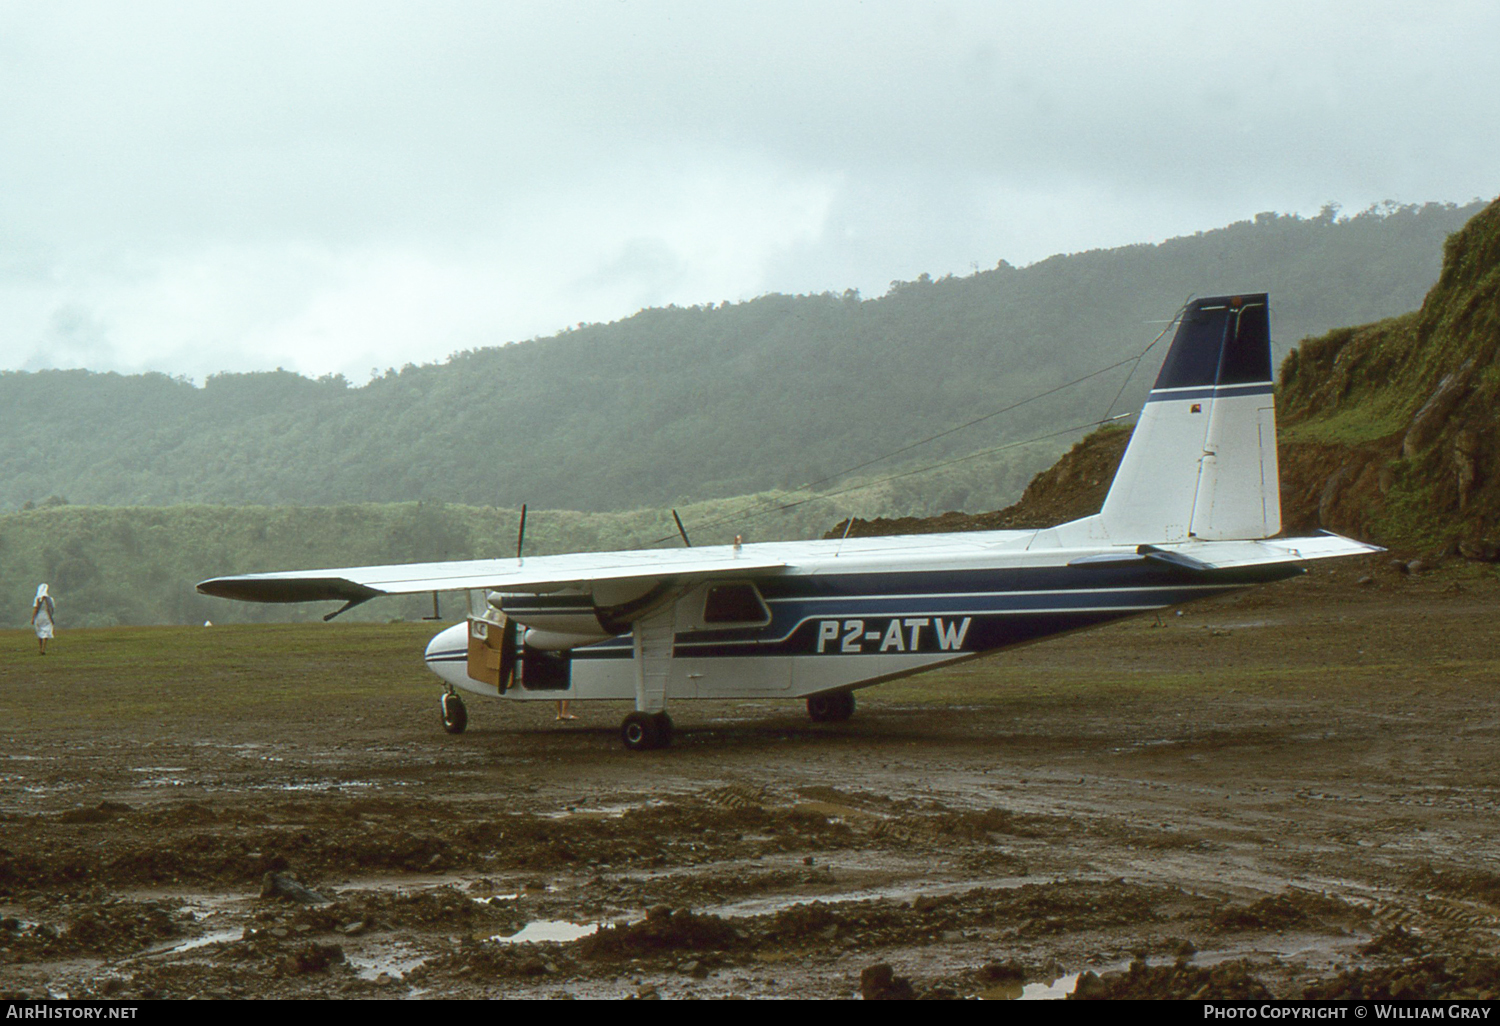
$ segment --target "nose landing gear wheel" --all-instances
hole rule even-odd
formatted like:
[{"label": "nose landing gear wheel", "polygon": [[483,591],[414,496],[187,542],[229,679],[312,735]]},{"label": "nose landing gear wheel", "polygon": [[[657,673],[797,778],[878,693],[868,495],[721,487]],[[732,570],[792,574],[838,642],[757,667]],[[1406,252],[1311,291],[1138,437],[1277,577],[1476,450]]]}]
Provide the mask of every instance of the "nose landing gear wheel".
[{"label": "nose landing gear wheel", "polygon": [[623,720],[621,731],[621,739],[624,746],[630,751],[641,751],[667,747],[672,743],[673,725],[670,717],[664,712],[653,714],[633,711]]},{"label": "nose landing gear wheel", "polygon": [[443,727],[446,732],[452,734],[462,733],[467,727],[467,713],[465,705],[459,695],[453,692],[447,692],[442,696],[441,704]]},{"label": "nose landing gear wheel", "polygon": [[855,698],[851,691],[836,691],[810,696],[807,700],[807,706],[810,717],[816,722],[839,722],[847,720],[852,716],[855,708]]}]

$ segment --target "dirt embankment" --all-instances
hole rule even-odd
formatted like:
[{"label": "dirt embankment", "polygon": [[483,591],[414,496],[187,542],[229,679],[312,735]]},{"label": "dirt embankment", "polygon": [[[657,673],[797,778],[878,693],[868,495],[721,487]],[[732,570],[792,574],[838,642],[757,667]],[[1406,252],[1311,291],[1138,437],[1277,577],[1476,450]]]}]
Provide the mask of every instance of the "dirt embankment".
[{"label": "dirt embankment", "polygon": [[1320,526],[1433,555],[1451,554],[1488,562],[1500,557],[1500,438],[1496,432],[1496,409],[1500,402],[1500,376],[1495,370],[1500,348],[1500,205],[1497,201],[1476,216],[1446,243],[1443,273],[1418,312],[1372,325],[1340,330],[1306,342],[1283,363],[1278,399],[1283,425],[1283,501],[1292,529]]}]

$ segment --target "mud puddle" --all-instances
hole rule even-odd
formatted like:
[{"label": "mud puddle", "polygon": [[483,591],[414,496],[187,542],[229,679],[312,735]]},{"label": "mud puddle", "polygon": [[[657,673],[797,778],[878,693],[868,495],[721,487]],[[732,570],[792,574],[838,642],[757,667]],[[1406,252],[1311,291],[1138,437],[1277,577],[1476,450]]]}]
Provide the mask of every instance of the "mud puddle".
[{"label": "mud puddle", "polygon": [[508,934],[495,934],[488,938],[491,942],[504,944],[553,943],[570,943],[597,933],[604,923],[577,923],[560,920],[537,920],[526,923],[519,931]]},{"label": "mud puddle", "polygon": [[706,907],[703,911],[728,918],[763,916],[810,904],[831,905],[877,901],[908,902],[918,899],[958,895],[982,889],[1012,889],[1038,882],[1031,878],[983,879],[978,878],[939,884],[927,884],[907,882],[881,887],[870,887],[826,893],[797,893],[749,899]]},{"label": "mud puddle", "polygon": [[244,933],[244,926],[213,931],[181,942],[170,942],[148,948],[131,959],[144,959],[156,956],[184,954],[201,948],[241,940]]},{"label": "mud puddle", "polygon": [[374,952],[349,953],[346,960],[358,978],[373,982],[384,976],[395,980],[399,980],[428,962],[432,954],[418,950],[410,945],[394,943]]},{"label": "mud puddle", "polygon": [[981,991],[978,996],[985,1000],[1024,1001],[1063,1000],[1073,993],[1082,974],[1078,972],[1048,980],[1030,983],[1010,982],[999,984]]}]

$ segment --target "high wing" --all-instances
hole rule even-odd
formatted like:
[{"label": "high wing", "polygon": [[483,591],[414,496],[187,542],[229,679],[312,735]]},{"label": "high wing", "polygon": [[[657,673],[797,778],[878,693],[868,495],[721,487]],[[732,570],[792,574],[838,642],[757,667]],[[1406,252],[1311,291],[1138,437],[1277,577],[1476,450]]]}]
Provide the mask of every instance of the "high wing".
[{"label": "high wing", "polygon": [[[759,577],[783,573],[803,562],[822,563],[832,552],[828,542],[793,543],[581,553],[534,557],[349,567],[229,576],[203,581],[196,590],[211,596],[268,603],[323,601],[362,602],[379,596],[484,589],[516,594],[605,589],[614,583],[668,581],[684,585],[717,578]],[[1329,533],[1315,536],[1264,540],[1184,542],[1105,547],[1070,560],[1071,565],[1134,562],[1149,559],[1189,569],[1242,569],[1382,551],[1377,547]],[[902,555],[990,556],[998,566],[1012,564],[1029,549],[1032,559],[1040,553],[1032,542],[1040,532],[1008,531],[853,539],[844,550],[845,560]]]},{"label": "high wing", "polygon": [[584,586],[597,587],[619,582],[671,579],[683,583],[723,576],[773,573],[786,567],[783,561],[753,557],[732,545],[708,548],[641,550],[498,559],[352,567],[228,576],[206,580],[196,587],[203,594],[239,600],[276,603],[334,600],[358,603],[378,596],[475,589],[540,594]]}]

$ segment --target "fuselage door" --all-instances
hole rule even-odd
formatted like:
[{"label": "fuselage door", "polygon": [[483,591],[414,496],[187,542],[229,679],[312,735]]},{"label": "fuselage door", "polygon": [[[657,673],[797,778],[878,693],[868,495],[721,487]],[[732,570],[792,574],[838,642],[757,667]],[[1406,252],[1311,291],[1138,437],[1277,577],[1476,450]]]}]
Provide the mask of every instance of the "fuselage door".
[{"label": "fuselage door", "polygon": [[467,675],[473,680],[496,687],[501,694],[511,686],[516,663],[520,625],[513,623],[497,610],[489,608],[481,615],[470,615],[468,621]]}]

